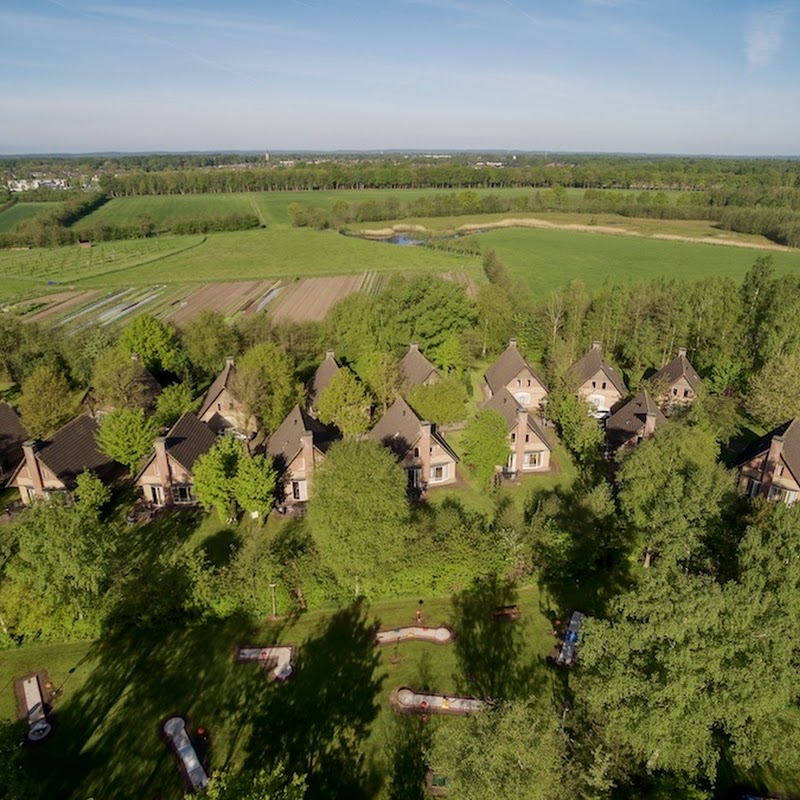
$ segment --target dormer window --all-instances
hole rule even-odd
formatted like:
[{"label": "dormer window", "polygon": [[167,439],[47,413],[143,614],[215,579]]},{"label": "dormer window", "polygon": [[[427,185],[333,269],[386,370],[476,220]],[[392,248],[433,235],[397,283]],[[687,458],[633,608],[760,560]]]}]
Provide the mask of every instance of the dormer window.
[{"label": "dormer window", "polygon": [[417,447],[415,447],[413,452],[414,456],[414,458],[419,458],[420,456],[420,449]]},{"label": "dormer window", "polygon": [[519,387],[523,384],[521,384],[521,379],[516,379],[516,386]]},{"label": "dormer window", "polygon": [[513,432],[511,434],[511,440],[512,444],[516,443],[516,434],[517,433]]},{"label": "dormer window", "polygon": [[597,385],[597,382],[593,380],[591,383],[592,389],[596,389]]},{"label": "dormer window", "polygon": [[531,379],[527,379],[527,386],[530,387],[532,386],[532,381]]},{"label": "dormer window", "polygon": [[603,380],[601,388],[604,390],[607,388],[607,382]]}]

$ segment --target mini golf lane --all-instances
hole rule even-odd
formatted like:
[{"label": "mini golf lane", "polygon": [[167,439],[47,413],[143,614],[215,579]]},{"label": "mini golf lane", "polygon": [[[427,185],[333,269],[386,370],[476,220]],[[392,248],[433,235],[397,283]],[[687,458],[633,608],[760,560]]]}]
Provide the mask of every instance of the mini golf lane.
[{"label": "mini golf lane", "polygon": [[403,713],[428,713],[458,715],[465,715],[476,712],[484,708],[485,702],[476,698],[435,693],[420,693],[409,687],[403,686],[393,690],[390,696],[390,703],[396,711]]},{"label": "mini golf lane", "polygon": [[448,626],[428,627],[415,625],[413,626],[399,627],[392,629],[379,630],[376,634],[376,644],[380,645],[393,644],[409,641],[424,641],[439,644],[450,644],[454,637],[453,631]]},{"label": "mini golf lane", "polygon": [[208,776],[186,731],[186,722],[181,716],[174,716],[165,721],[163,725],[163,731],[166,738],[180,760],[181,765],[194,792],[204,789],[208,783]]},{"label": "mini golf lane", "polygon": [[294,652],[294,646],[270,646],[266,647],[252,646],[237,647],[235,658],[237,662],[257,662],[265,667],[272,665],[267,673],[269,678],[276,681],[282,681],[287,679],[294,673],[294,667],[292,663]]}]

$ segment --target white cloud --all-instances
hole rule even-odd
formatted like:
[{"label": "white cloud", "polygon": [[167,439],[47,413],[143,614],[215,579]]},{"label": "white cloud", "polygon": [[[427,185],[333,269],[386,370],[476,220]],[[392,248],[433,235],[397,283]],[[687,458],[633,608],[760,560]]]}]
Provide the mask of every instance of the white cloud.
[{"label": "white cloud", "polygon": [[790,11],[787,7],[777,7],[771,9],[755,12],[749,16],[744,29],[745,51],[748,64],[751,69],[767,66],[778,52],[783,44],[784,32]]}]

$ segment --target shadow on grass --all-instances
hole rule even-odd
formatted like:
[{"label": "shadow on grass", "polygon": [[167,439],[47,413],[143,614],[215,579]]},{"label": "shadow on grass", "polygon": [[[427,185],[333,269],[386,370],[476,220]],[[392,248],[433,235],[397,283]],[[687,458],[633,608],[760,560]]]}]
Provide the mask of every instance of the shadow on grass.
[{"label": "shadow on grass", "polygon": [[500,700],[530,694],[542,665],[529,657],[523,627],[517,623],[495,620],[493,612],[502,607],[516,605],[517,598],[515,588],[494,575],[475,581],[472,587],[455,596],[452,601],[453,607],[452,623],[456,634],[454,645],[460,673],[456,677],[456,684],[460,692],[490,700]]},{"label": "shadow on grass", "polygon": [[425,772],[427,768],[427,754],[430,750],[432,738],[431,720],[425,721],[414,715],[394,715],[391,722],[388,746],[388,751],[391,765],[388,778],[387,797],[391,800],[423,800],[428,796],[425,790]]},{"label": "shadow on grass", "polygon": [[95,665],[87,682],[59,706],[59,734],[45,747],[30,753],[32,773],[40,775],[46,797],[181,798],[182,780],[175,760],[158,735],[158,725],[168,714],[179,713],[187,716],[193,728],[204,726],[211,734],[211,755],[215,766],[226,765],[237,749],[239,735],[247,728],[253,704],[263,694],[267,680],[262,670],[233,663],[233,644],[250,638],[251,621],[243,618],[172,629],[140,628],[128,624],[108,633],[94,647],[88,657]]},{"label": "shadow on grass", "polygon": [[247,766],[257,768],[267,764],[285,760],[287,771],[308,775],[308,798],[366,798],[374,795],[380,780],[376,770],[365,762],[363,745],[379,710],[377,699],[386,675],[376,676],[379,657],[374,641],[375,624],[369,623],[361,603],[334,614],[323,622],[316,634],[304,642],[297,655],[297,673],[289,682],[261,693],[258,704],[252,708],[253,726]]}]

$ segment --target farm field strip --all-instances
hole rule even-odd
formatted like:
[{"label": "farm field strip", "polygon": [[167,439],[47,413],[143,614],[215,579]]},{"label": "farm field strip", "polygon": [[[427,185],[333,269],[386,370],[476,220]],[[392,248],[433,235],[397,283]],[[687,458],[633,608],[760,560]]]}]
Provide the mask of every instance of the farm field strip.
[{"label": "farm field strip", "polygon": [[322,320],[333,305],[344,297],[360,289],[364,280],[364,274],[335,277],[306,278],[292,284],[280,295],[274,307],[270,307],[274,321],[315,321]]},{"label": "farm field strip", "polygon": [[42,322],[53,316],[61,315],[73,308],[89,301],[97,296],[99,292],[95,290],[81,291],[64,292],[35,299],[27,302],[33,305],[42,303],[46,304],[44,308],[24,317],[27,322]]},{"label": "farm field strip", "polygon": [[208,284],[191,292],[181,303],[179,307],[166,317],[171,322],[178,326],[186,323],[201,310],[220,311],[227,316],[231,316],[249,306],[255,298],[260,297],[273,283],[269,281],[251,281],[249,282],[228,282]]}]

